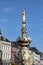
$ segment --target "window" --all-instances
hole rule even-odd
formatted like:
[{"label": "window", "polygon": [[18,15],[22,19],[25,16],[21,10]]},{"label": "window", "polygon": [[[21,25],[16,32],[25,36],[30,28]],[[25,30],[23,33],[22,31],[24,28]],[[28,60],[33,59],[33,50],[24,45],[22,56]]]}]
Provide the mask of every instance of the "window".
[{"label": "window", "polygon": [[6,49],[7,51],[7,47],[6,45]]},{"label": "window", "polygon": [[5,52],[4,54],[4,59],[5,57]]},{"label": "window", "polygon": [[8,57],[9,59],[9,55],[8,53]]},{"label": "window", "polygon": [[7,59],[7,55],[6,53],[6,57]]},{"label": "window", "polygon": [[9,46],[8,49],[9,51]]},{"label": "window", "polygon": [[5,45],[4,48],[5,50]]}]

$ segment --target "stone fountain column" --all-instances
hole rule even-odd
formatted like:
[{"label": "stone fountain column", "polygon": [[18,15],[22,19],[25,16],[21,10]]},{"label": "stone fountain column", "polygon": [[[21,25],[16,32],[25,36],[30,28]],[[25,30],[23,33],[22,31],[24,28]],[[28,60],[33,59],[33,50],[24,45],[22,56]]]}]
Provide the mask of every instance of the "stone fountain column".
[{"label": "stone fountain column", "polygon": [[18,38],[18,42],[17,40],[18,44],[17,56],[18,58],[18,65],[32,65],[33,61],[33,57],[32,59],[33,56],[32,53],[29,49],[29,46],[31,42],[31,38],[29,36],[27,39],[26,34],[26,29],[27,31],[26,26],[26,11],[24,9],[22,16],[22,38]]}]

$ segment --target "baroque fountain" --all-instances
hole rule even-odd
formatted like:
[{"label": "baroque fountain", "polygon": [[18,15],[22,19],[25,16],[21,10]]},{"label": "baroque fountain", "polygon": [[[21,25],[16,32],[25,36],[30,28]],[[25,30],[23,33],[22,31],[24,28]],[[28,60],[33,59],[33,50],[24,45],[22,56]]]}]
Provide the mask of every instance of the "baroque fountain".
[{"label": "baroque fountain", "polygon": [[32,52],[29,48],[31,42],[31,38],[29,36],[27,39],[26,32],[27,32],[26,25],[26,11],[24,10],[22,14],[22,30],[21,28],[22,32],[22,38],[19,37],[17,41],[18,45],[18,49],[16,54],[16,58],[18,59],[16,59],[18,63],[18,65],[32,65],[33,63],[33,56]]}]

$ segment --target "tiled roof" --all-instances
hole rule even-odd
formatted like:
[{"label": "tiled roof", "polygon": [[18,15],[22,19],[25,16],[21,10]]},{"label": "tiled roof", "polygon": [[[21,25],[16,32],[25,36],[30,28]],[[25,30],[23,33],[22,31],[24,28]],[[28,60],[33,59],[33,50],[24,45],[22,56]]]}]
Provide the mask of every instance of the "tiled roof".
[{"label": "tiled roof", "polygon": [[34,47],[30,47],[31,50],[37,54],[41,54],[41,53],[38,49]]}]

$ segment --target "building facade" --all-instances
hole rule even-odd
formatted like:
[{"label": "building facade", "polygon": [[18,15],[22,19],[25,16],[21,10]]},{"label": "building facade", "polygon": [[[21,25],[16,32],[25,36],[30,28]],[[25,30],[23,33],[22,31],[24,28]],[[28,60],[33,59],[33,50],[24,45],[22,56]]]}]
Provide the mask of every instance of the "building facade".
[{"label": "building facade", "polygon": [[34,58],[34,65],[40,65],[40,55],[36,54],[38,53],[33,52]]},{"label": "building facade", "polygon": [[33,65],[40,65],[40,54],[39,50],[38,50],[34,47],[31,48],[31,49],[33,53]]},{"label": "building facade", "polygon": [[13,65],[17,62],[15,62],[15,57],[17,49],[17,47],[16,42],[10,42],[12,43],[11,46],[11,65]]},{"label": "building facade", "polygon": [[11,55],[11,43],[8,39],[3,37],[1,33],[0,34],[0,49],[2,52],[2,57],[3,65],[10,65]]},{"label": "building facade", "polygon": [[4,64],[2,62],[2,51],[0,49],[0,65]]},{"label": "building facade", "polygon": [[41,53],[40,58],[40,65],[43,65],[43,53]]}]

